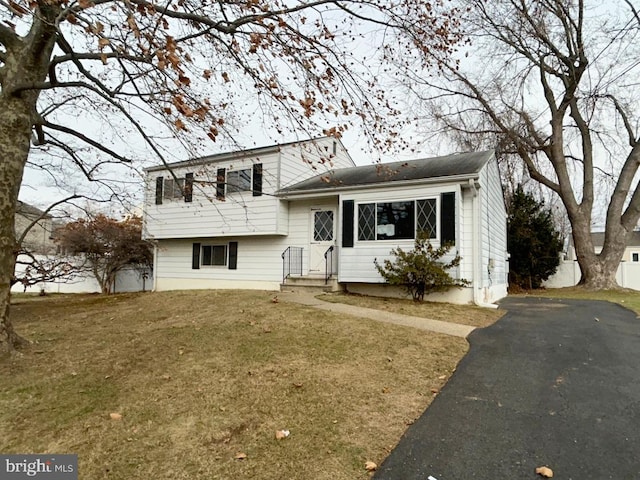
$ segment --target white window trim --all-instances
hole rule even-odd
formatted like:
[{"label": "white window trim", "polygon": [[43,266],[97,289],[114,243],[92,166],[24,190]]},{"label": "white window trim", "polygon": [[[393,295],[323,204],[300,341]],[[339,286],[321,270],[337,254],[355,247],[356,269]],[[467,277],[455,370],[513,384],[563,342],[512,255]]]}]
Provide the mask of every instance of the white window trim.
[{"label": "white window trim", "polygon": [[376,205],[374,215],[375,222],[374,229],[374,235],[377,231],[377,203],[384,203],[405,202],[414,201],[414,227],[417,227],[417,202],[420,200],[430,200],[432,199],[436,201],[436,236],[427,240],[435,244],[439,244],[441,235],[440,213],[441,207],[441,200],[439,195],[434,195],[416,198],[373,200],[355,202],[354,211],[354,243],[368,244],[372,245],[380,242],[385,243],[393,243],[415,241],[416,237],[416,231],[412,238],[398,239],[387,239],[379,240],[375,238],[371,240],[359,240],[359,205],[372,204]]},{"label": "white window trim", "polygon": [[[226,195],[235,194],[240,194],[244,192],[252,192],[253,188],[253,168],[241,168],[233,170],[227,170],[225,179],[226,187],[225,191]],[[249,184],[247,189],[240,189],[240,187],[231,183],[229,178],[231,174],[237,173],[239,178],[239,172],[243,171],[249,171]]]},{"label": "white window trim", "polygon": [[[200,268],[225,268],[228,266],[229,258],[229,244],[202,244],[200,248]],[[204,249],[207,247],[223,247],[225,253],[224,264],[215,264],[210,265],[204,264]],[[213,260],[213,249],[212,251],[212,262]]]},{"label": "white window trim", "polygon": [[[177,181],[171,176],[163,178],[162,193],[162,198],[163,202],[177,202],[184,201],[184,193],[185,183],[186,183],[184,178],[178,178]],[[171,195],[168,195],[168,191],[167,184],[170,183],[171,187]],[[179,186],[179,195],[177,195],[176,182]]]}]

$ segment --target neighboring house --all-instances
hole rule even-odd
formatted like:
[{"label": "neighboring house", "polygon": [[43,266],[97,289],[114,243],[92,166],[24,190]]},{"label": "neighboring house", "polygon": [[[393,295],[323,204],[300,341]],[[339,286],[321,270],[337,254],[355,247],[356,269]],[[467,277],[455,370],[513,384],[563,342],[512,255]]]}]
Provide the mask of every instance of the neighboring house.
[{"label": "neighboring house", "polygon": [[[616,279],[620,287],[640,290],[640,231],[634,231],[631,236],[622,258],[616,274]],[[578,263],[572,237],[570,238],[566,253],[558,268],[556,273],[543,283],[546,288],[559,288],[573,286],[577,284],[581,278],[581,271]],[[604,232],[592,232],[592,239],[595,253],[599,254],[602,250],[604,242]]]},{"label": "neighboring house", "polygon": [[53,229],[53,220],[51,215],[45,214],[42,210],[20,201],[18,201],[15,218],[15,225],[16,239],[20,239],[27,228],[29,228],[20,247],[34,254],[40,254],[44,255],[48,254],[55,253],[56,247],[52,237]]},{"label": "neighboring house", "polygon": [[506,214],[496,160],[493,151],[356,167],[340,141],[327,137],[319,139],[217,155],[147,169],[144,236],[155,241],[154,288],[158,290],[204,288],[244,288],[277,290],[297,279],[326,278],[336,287],[355,292],[390,295],[398,293],[385,285],[373,262],[389,258],[393,247],[413,248],[416,230],[428,230],[435,245],[450,241],[463,258],[460,265],[452,275],[470,280],[472,287],[455,290],[439,298],[465,303],[488,304],[505,296],[507,287]]}]

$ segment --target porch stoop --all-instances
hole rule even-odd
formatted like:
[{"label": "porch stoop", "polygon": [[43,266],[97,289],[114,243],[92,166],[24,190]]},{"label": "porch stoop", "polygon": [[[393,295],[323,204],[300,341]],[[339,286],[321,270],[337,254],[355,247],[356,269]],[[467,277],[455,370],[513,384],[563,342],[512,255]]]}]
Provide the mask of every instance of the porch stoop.
[{"label": "porch stoop", "polygon": [[289,276],[280,286],[281,291],[318,293],[343,291],[344,289],[342,285],[338,283],[337,278],[331,278],[325,283],[324,277],[312,276]]}]

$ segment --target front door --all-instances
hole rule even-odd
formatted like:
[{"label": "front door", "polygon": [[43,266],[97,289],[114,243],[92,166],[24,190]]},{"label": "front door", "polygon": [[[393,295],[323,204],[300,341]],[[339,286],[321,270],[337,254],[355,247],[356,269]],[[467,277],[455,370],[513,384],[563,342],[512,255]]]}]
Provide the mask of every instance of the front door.
[{"label": "front door", "polygon": [[325,274],[325,260],[324,255],[328,248],[335,244],[335,210],[331,209],[317,209],[311,208],[311,232],[310,247],[309,274]]}]

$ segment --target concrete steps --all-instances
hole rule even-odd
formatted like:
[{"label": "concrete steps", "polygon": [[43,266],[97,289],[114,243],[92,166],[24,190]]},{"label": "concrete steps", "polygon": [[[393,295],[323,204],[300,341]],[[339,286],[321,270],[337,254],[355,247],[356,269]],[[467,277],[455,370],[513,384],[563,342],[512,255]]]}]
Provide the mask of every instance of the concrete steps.
[{"label": "concrete steps", "polygon": [[344,290],[338,282],[336,278],[330,278],[326,284],[323,276],[289,276],[280,287],[282,292],[301,292],[314,293],[335,292]]}]

